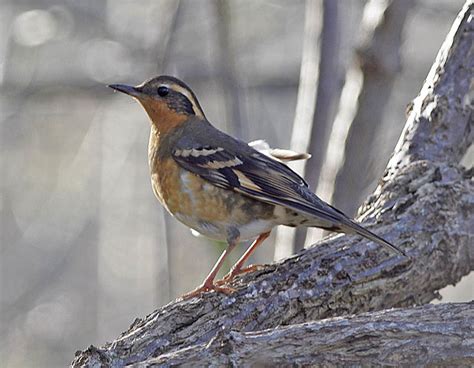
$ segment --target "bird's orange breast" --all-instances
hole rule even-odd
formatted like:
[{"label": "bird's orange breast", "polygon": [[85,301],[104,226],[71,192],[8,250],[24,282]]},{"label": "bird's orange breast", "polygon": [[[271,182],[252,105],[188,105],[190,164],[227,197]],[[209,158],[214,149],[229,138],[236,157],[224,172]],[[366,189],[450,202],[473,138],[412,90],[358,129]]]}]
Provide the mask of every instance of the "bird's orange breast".
[{"label": "bird's orange breast", "polygon": [[212,222],[224,219],[229,211],[229,205],[232,200],[230,197],[236,193],[216,187],[198,176],[180,167],[173,158],[167,158],[157,161],[152,169],[151,178],[154,192],[157,197],[172,215],[178,214],[182,216],[193,217],[199,218],[201,221]]},{"label": "bird's orange breast", "polygon": [[242,239],[249,239],[269,230],[276,225],[275,220],[274,205],[267,204],[242,195],[232,190],[217,187],[198,176],[179,166],[173,158],[165,158],[154,162],[151,175],[153,188],[156,196],[172,215],[186,225],[211,238],[222,240],[226,240],[230,233],[237,231]]}]

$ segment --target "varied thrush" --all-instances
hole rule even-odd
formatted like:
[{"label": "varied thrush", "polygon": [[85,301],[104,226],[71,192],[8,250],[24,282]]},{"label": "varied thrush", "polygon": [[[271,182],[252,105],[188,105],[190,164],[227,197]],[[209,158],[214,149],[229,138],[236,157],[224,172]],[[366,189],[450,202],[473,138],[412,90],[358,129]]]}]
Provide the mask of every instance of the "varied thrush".
[{"label": "varied thrush", "polygon": [[[207,119],[193,91],[182,81],[170,76],[159,76],[136,86],[116,84],[108,86],[133,97],[143,106],[151,121],[148,155],[153,190],[157,198],[172,216],[196,231],[212,239],[227,241],[228,245],[202,284],[195,290],[182,297],[189,298],[210,290],[228,293],[234,290],[225,284],[237,274],[248,271],[242,267],[251,254],[269,235],[273,227],[278,225],[316,227],[332,231],[359,235],[385,246],[400,254],[405,255],[402,250],[353,221],[342,212],[321,200],[309,188],[304,179],[279,160],[257,150],[250,145],[215,128]],[[226,257],[240,241],[257,238],[222,281],[213,282]]]}]

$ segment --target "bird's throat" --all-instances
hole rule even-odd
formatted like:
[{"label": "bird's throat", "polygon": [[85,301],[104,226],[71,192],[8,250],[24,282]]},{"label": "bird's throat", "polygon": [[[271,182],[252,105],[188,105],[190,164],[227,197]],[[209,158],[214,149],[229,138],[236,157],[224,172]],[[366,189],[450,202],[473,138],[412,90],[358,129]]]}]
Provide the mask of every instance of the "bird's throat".
[{"label": "bird's throat", "polygon": [[165,135],[183,123],[188,117],[187,115],[183,114],[178,114],[174,111],[169,108],[166,103],[161,103],[151,100],[138,100],[148,114],[152,128],[154,128],[158,136],[162,136]]}]

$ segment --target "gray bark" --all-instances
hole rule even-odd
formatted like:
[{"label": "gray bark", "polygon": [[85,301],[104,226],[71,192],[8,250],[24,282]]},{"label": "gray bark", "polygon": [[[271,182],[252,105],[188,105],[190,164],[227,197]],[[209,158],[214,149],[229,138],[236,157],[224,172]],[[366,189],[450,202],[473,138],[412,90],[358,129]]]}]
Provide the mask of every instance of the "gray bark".
[{"label": "gray bark", "polygon": [[[409,259],[387,253],[376,245],[357,237],[340,235],[327,239],[300,253],[279,263],[263,266],[260,270],[237,279],[234,284],[237,291],[229,296],[211,293],[186,301],[175,301],[134,322],[130,328],[114,341],[100,348],[92,347],[76,355],[73,366],[121,366],[153,358],[164,359],[172,354],[175,359],[200,345],[211,346],[229,328],[236,333],[248,333],[332,317],[375,311],[395,307],[410,307],[427,303],[437,297],[440,288],[457,282],[474,268],[474,195],[473,170],[467,171],[458,163],[472,142],[473,134],[474,4],[469,0],[461,11],[444,43],[419,95],[415,101],[402,136],[378,188],[365,204],[363,217],[365,226],[401,247],[410,255]],[[397,331],[403,331],[402,315],[409,319],[418,310],[405,310],[392,324]],[[446,344],[446,354],[442,348],[433,348],[440,356],[439,364],[449,364],[452,350]],[[306,342],[294,350],[305,348],[300,354],[309,357],[322,353]],[[467,344],[456,355],[459,361],[474,354],[471,345]],[[459,331],[447,328],[441,342],[454,341]],[[472,304],[469,304],[462,319],[472,324]],[[445,315],[435,307],[433,321],[441,321]],[[390,357],[401,364],[406,357],[401,353]],[[322,329],[338,321],[319,321]],[[364,315],[347,320],[349,328]],[[366,349],[376,349],[368,335]],[[344,360],[336,354],[332,362],[343,364]],[[408,362],[416,362],[418,353],[406,358]],[[456,323],[455,313],[447,323]],[[369,364],[381,364],[375,357]],[[376,319],[383,314],[368,314]],[[366,334],[371,334],[372,327],[368,325]],[[422,321],[423,311],[416,320]],[[343,341],[352,344],[358,341]]]},{"label": "gray bark", "polygon": [[375,365],[401,366],[422,366],[431,365],[474,366],[474,304],[470,303],[429,305],[411,309],[402,309],[363,314],[346,318],[338,318],[279,327],[274,329],[255,332],[222,331],[207,343],[199,344],[137,364],[136,367],[171,366],[212,366],[259,367],[292,366],[290,362],[298,366],[319,366],[332,367],[352,365],[360,366]]}]

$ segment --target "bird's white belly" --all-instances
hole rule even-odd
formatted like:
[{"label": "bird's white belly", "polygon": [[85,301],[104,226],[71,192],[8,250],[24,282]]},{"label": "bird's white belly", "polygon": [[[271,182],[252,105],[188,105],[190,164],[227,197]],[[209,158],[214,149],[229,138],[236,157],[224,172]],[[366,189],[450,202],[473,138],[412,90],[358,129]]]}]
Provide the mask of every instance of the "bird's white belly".
[{"label": "bird's white belly", "polygon": [[180,213],[175,213],[174,216],[180,221],[198,233],[209,238],[217,240],[226,241],[230,232],[237,230],[240,234],[239,239],[240,241],[253,239],[261,234],[269,231],[276,225],[273,221],[257,219],[245,224],[232,224],[221,222],[207,222],[199,221],[192,216],[187,216]]},{"label": "bird's white belly", "polygon": [[272,221],[266,220],[255,220],[238,228],[240,235],[240,240],[247,240],[252,239],[258,236],[263,233],[270,231],[276,224]]}]

